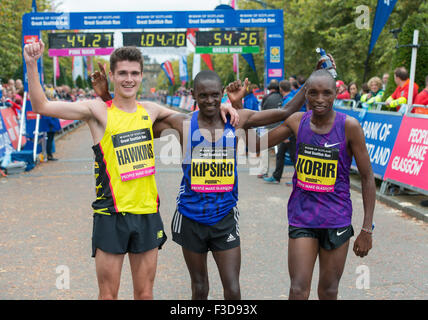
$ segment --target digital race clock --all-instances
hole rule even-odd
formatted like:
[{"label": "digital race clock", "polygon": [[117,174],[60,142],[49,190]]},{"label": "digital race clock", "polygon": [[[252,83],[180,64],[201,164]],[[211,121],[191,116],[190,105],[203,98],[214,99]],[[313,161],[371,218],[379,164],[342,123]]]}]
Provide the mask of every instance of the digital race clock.
[{"label": "digital race clock", "polygon": [[249,46],[258,46],[259,42],[258,31],[208,31],[204,32],[196,32],[196,46],[204,46],[208,47],[217,46],[240,46],[244,47]]},{"label": "digital race clock", "polygon": [[186,32],[123,32],[123,46],[149,47],[186,47]]},{"label": "digital race clock", "polygon": [[52,49],[75,48],[106,48],[113,47],[113,33],[105,33],[96,32],[92,33],[49,33],[48,36],[49,48]]}]

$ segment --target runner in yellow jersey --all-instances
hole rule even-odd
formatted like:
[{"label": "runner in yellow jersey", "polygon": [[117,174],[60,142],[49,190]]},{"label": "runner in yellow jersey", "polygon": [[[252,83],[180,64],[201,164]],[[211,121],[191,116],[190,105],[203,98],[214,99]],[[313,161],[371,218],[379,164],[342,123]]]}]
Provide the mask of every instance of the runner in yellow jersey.
[{"label": "runner in yellow jersey", "polygon": [[[162,121],[175,112],[152,102],[145,102],[143,107],[136,102],[136,95],[142,81],[143,62],[141,53],[137,48],[127,47],[116,49],[110,57],[110,80],[114,85],[114,99],[107,104],[99,100],[91,100],[74,102],[48,101],[40,84],[36,61],[43,55],[44,45],[41,41],[24,46],[24,57],[27,67],[28,81],[33,111],[40,114],[65,119],[86,121],[92,134],[95,155],[96,199],[93,204],[94,216],[94,224],[92,241],[99,289],[99,299],[117,299],[124,256],[128,252],[133,282],[135,299],[153,299],[153,285],[156,271],[158,251],[166,239],[159,211],[159,200],[154,176],[155,170],[153,147],[154,134],[152,128],[153,123]],[[235,112],[230,107],[228,112]]]}]

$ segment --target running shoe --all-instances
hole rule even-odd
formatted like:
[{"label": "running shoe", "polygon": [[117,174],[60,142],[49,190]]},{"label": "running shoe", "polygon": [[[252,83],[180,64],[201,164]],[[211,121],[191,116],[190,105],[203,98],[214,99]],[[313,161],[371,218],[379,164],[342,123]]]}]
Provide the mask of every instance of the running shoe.
[{"label": "running shoe", "polygon": [[281,182],[277,180],[273,177],[266,177],[262,179],[265,181],[265,182],[274,184],[278,184]]}]

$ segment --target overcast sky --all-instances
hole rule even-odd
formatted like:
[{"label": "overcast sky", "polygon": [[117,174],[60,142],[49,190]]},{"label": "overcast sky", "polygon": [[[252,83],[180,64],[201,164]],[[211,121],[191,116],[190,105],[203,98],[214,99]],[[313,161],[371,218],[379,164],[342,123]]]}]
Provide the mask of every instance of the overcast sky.
[{"label": "overcast sky", "polygon": [[113,11],[186,11],[213,10],[219,4],[229,4],[230,0],[121,0],[55,0],[54,2],[58,4],[58,11],[69,12],[87,12],[100,11],[104,12]]}]

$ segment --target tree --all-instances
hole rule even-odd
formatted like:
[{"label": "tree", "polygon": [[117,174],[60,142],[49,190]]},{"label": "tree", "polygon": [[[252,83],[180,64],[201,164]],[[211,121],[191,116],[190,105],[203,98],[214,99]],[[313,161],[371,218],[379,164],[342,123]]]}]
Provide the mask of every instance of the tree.
[{"label": "tree", "polygon": [[[417,55],[415,77],[415,81],[421,89],[425,87],[425,79],[428,74],[428,3],[424,3],[419,9],[418,11],[409,16],[404,25],[401,32],[398,37],[398,46],[413,44],[413,34],[415,29],[419,30],[419,38],[418,43],[422,45],[418,48]],[[396,68],[403,66],[410,72],[412,49],[411,47],[400,47],[395,50],[392,62],[392,66],[389,79],[384,97],[387,98],[393,93],[396,87],[393,74]]]},{"label": "tree", "polygon": [[[0,78],[6,80],[22,73],[23,72],[17,69],[22,68],[22,50],[21,46],[22,22],[22,18],[23,14],[30,12],[32,1],[30,0],[1,0],[0,5]],[[38,11],[50,11],[54,8],[52,0],[38,0]]]},{"label": "tree", "polygon": [[[322,47],[334,56],[339,77],[346,82],[355,81],[360,85],[363,80],[365,63],[367,56],[372,26],[376,10],[377,0],[367,0],[363,3],[359,0],[333,0],[329,1],[309,0],[263,0],[268,6],[284,10],[284,60],[285,78],[294,74],[308,76],[312,71],[319,56],[315,52],[316,47]],[[395,6],[370,56],[368,67],[368,78],[381,75],[391,70],[391,63],[395,50],[395,40],[389,30],[402,27],[407,19],[414,13],[421,12],[421,7],[427,4],[422,0],[399,0]],[[359,5],[365,5],[369,10],[369,29],[360,28],[356,22],[361,13],[355,10]],[[241,9],[262,9],[261,5],[250,0],[240,0],[237,5]],[[263,70],[263,61],[261,65],[257,64],[257,68]]]}]

